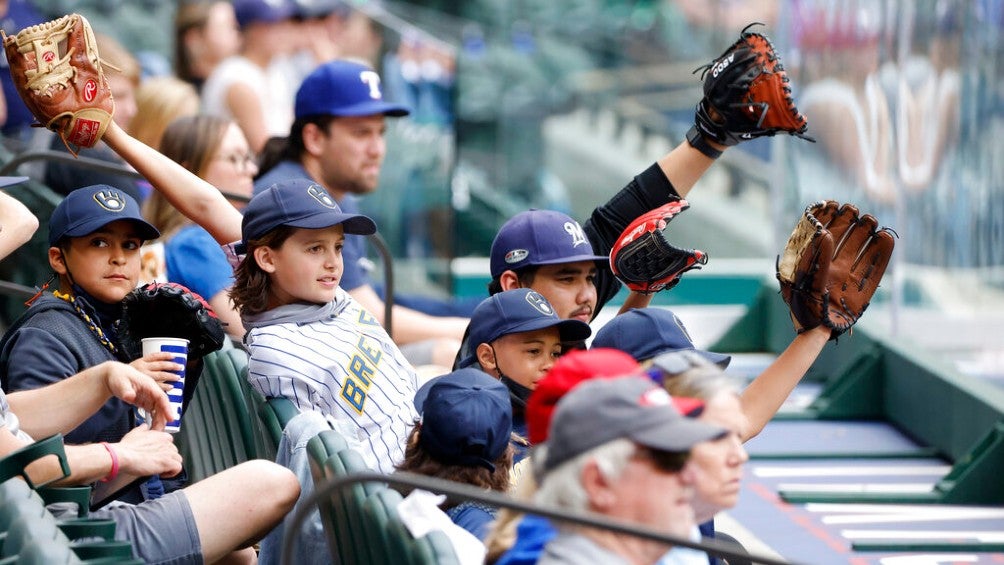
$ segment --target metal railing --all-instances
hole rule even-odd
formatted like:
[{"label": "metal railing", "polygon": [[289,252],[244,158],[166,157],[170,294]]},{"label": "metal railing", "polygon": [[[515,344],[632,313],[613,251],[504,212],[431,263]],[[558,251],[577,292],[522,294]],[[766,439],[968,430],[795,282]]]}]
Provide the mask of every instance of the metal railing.
[{"label": "metal railing", "polygon": [[[751,554],[727,542],[707,538],[697,541],[667,534],[649,527],[610,519],[598,514],[575,513],[565,510],[541,506],[516,499],[504,494],[437,478],[405,472],[400,472],[389,475],[373,471],[346,474],[319,484],[312,493],[299,504],[284,532],[280,564],[291,565],[294,540],[305,519],[314,509],[322,498],[331,496],[348,486],[356,483],[375,482],[401,487],[417,488],[466,500],[473,500],[497,507],[510,509],[547,518],[551,520],[607,530],[675,546],[691,548],[722,558],[769,565],[796,565],[792,562],[767,556]],[[339,556],[333,555],[333,559],[337,562]]]}]

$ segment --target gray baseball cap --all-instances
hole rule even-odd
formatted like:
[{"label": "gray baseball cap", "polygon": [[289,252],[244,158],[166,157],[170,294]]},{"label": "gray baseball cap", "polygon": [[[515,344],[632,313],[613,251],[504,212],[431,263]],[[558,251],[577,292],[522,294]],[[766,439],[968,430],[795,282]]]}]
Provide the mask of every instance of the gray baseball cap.
[{"label": "gray baseball cap", "polygon": [[718,438],[727,433],[725,429],[682,416],[674,407],[670,395],[652,381],[643,377],[624,377],[613,379],[599,379],[584,382],[570,391],[557,405],[552,421],[543,468],[544,473],[550,472],[562,464],[592,449],[616,439],[625,438],[651,449],[670,452],[686,452],[697,443]]}]

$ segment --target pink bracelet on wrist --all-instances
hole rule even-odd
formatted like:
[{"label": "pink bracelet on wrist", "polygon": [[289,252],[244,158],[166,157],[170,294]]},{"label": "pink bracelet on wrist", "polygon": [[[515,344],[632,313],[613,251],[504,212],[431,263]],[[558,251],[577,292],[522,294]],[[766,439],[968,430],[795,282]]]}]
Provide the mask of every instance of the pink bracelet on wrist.
[{"label": "pink bracelet on wrist", "polygon": [[106,442],[99,442],[108,452],[111,458],[111,468],[107,476],[99,481],[106,483],[115,479],[119,472],[119,461],[116,453],[112,447]]}]

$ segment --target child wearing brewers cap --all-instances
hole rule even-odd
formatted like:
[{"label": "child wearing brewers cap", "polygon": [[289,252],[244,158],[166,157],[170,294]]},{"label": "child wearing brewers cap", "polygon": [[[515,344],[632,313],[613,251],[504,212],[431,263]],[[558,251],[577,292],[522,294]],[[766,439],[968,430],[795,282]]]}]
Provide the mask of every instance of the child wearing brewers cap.
[{"label": "child wearing brewers cap", "polygon": [[[527,433],[524,411],[526,402],[537,383],[552,367],[561,354],[563,343],[586,340],[591,332],[588,324],[578,319],[560,319],[550,304],[540,293],[527,289],[516,289],[496,294],[482,301],[471,314],[470,331],[471,354],[460,362],[461,367],[477,367],[500,380],[508,388],[513,411],[513,430],[523,438]],[[527,454],[524,445],[516,454],[517,463]]]},{"label": "child wearing brewers cap", "polygon": [[[34,298],[29,309],[12,325],[0,342],[0,370],[3,377],[3,388],[8,392],[42,387],[57,382],[83,370],[109,360],[131,361],[121,357],[116,341],[115,323],[121,310],[121,300],[136,286],[140,269],[139,249],[143,241],[158,238],[159,232],[144,220],[135,201],[122,191],[107,185],[95,185],[72,191],[53,211],[49,224],[49,263],[59,281],[57,290],[41,293]],[[125,402],[112,398],[92,417],[65,436],[68,442],[118,441],[133,427],[132,412]],[[166,390],[177,376],[170,372],[184,369],[172,361],[171,353],[157,353],[132,361],[132,365],[161,382]]]},{"label": "child wearing brewers cap", "polygon": [[[49,264],[59,276],[59,291],[40,293],[25,315],[4,335],[2,374],[27,388],[37,388],[33,413],[48,401],[55,408],[56,387],[71,381],[79,385],[85,375],[115,370],[116,349],[113,325],[121,299],[135,287],[140,269],[139,247],[144,240],[156,238],[160,233],[143,220],[135,200],[120,191],[102,184],[73,191],[56,207],[49,222]],[[127,490],[117,503],[92,512],[91,516],[115,521],[117,537],[131,541],[136,556],[144,562],[199,563],[229,558],[241,563],[251,560],[256,553],[248,546],[270,530],[292,506],[300,492],[294,474],[271,462],[251,460],[192,485],[146,501],[136,489]],[[67,454],[77,454],[70,481],[101,481],[101,492],[114,493],[143,476],[174,476],[181,470],[181,458],[160,417],[159,430],[144,426],[132,427],[130,406],[116,397],[65,438],[93,444],[67,447]],[[168,371],[181,370],[168,353],[157,353],[130,363],[162,384],[177,377]],[[0,431],[11,432],[22,443],[31,439],[14,426],[19,421],[10,414],[4,394],[0,392]],[[51,421],[84,421],[76,409]],[[245,496],[246,485],[254,483],[261,491],[254,497]],[[15,448],[9,433],[3,441],[6,450]],[[232,515],[244,516],[239,522],[222,519]],[[38,423],[38,413],[29,421]]]},{"label": "child wearing brewers cap", "polygon": [[317,410],[332,418],[349,423],[357,432],[354,445],[370,467],[389,473],[403,457],[407,433],[416,416],[412,403],[417,386],[417,375],[374,316],[338,286],[342,270],[342,250],[346,234],[368,235],[377,229],[370,217],[343,213],[325,189],[305,178],[279,182],[255,196],[244,210],[241,241],[236,251],[247,256],[237,267],[231,296],[248,330],[245,341],[250,352],[249,381],[266,397],[282,396],[290,399],[302,410]]},{"label": "child wearing brewers cap", "polygon": [[[512,429],[512,411],[507,388],[497,380],[477,369],[466,368],[429,380],[416,393],[415,404],[421,416],[410,433],[404,461],[397,466],[398,470],[433,476],[505,493],[510,487],[513,449],[509,442]],[[485,538],[489,525],[495,518],[497,508],[473,501],[467,501],[444,509],[454,522],[481,539]]]},{"label": "child wearing brewers cap", "polygon": [[356,430],[356,436],[347,438],[371,468],[390,473],[402,458],[408,429],[416,417],[413,401],[417,385],[416,373],[375,317],[339,287],[343,269],[342,252],[346,234],[374,234],[376,227],[367,216],[344,213],[325,189],[305,178],[295,178],[276,183],[253,197],[242,213],[234,208],[215,187],[110,123],[102,139],[138,171],[177,209],[207,230],[224,249],[236,271],[231,297],[248,331],[244,340],[250,354],[249,381],[265,397],[287,397],[301,410],[316,410]]}]

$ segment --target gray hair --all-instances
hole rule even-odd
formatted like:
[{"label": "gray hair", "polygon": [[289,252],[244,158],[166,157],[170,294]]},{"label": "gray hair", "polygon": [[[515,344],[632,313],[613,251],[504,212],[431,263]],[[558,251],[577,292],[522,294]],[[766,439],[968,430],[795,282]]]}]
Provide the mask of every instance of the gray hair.
[{"label": "gray hair", "polygon": [[658,356],[652,360],[652,366],[663,372],[662,386],[673,396],[687,397],[708,400],[722,392],[740,393],[741,389],[739,381],[718,366],[692,351],[675,351]]},{"label": "gray hair", "polygon": [[598,446],[567,461],[543,476],[540,487],[535,496],[535,501],[544,506],[555,507],[580,512],[588,511],[588,496],[581,483],[581,473],[588,462],[594,461],[605,478],[612,480],[619,478],[636,448],[635,443],[627,438],[619,438]]}]

